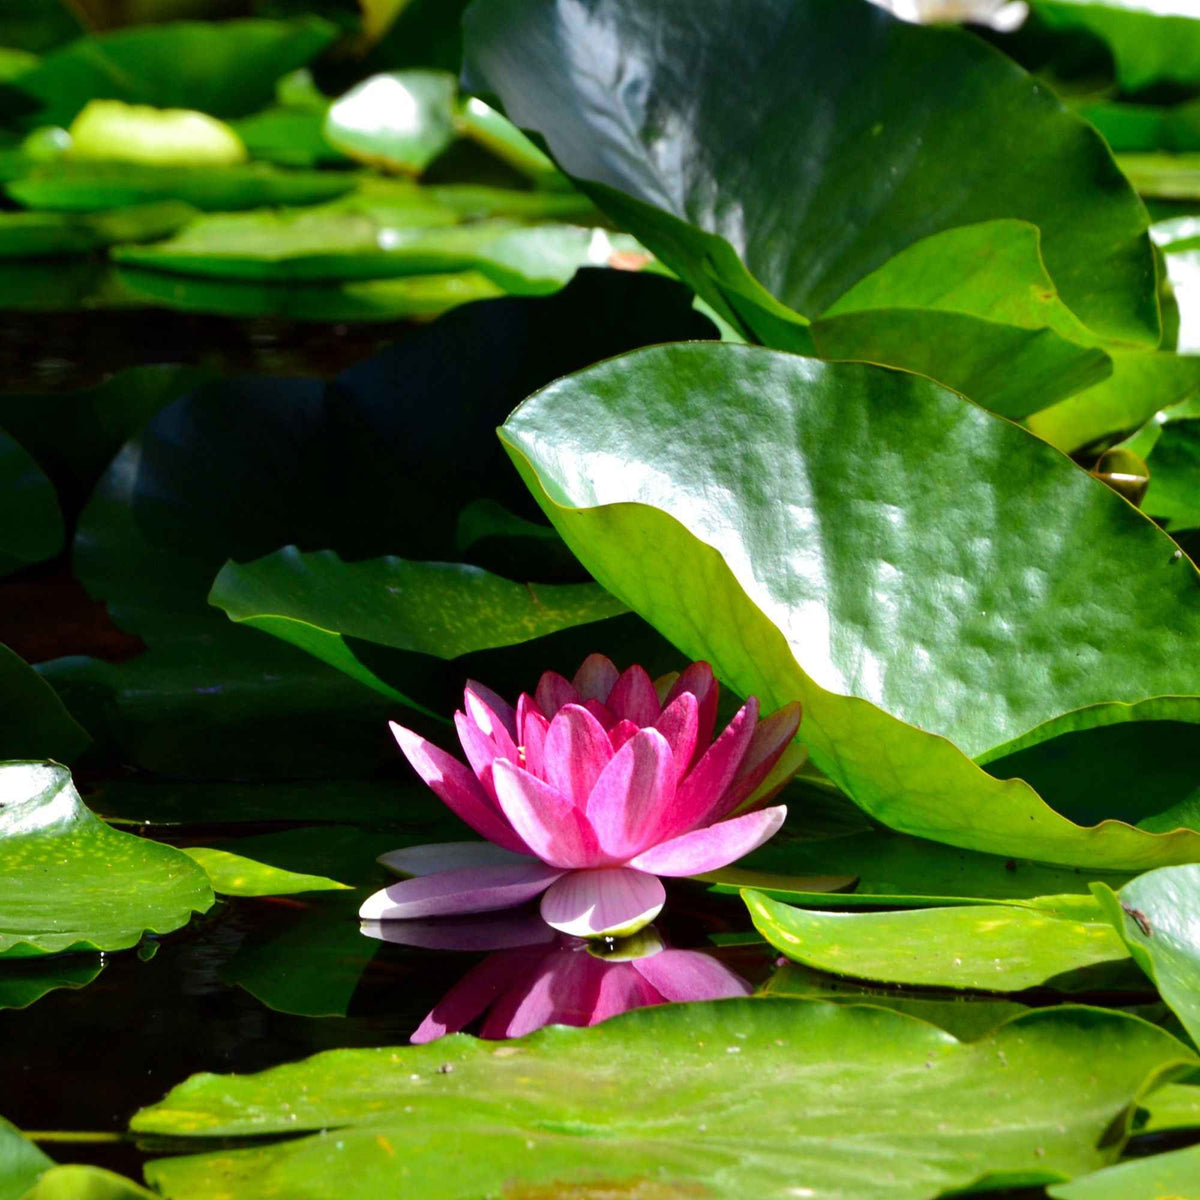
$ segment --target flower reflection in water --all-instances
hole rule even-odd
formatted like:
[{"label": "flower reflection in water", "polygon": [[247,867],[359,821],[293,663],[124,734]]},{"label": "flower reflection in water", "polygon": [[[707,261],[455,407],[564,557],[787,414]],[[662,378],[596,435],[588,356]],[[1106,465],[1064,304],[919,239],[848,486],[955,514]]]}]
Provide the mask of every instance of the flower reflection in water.
[{"label": "flower reflection in water", "polygon": [[385,941],[426,948],[489,951],[488,956],[467,972],[431,1011],[410,1039],[415,1043],[424,1043],[464,1029],[481,1018],[478,1035],[491,1040],[520,1037],[548,1024],[591,1025],[629,1010],[670,1002],[709,1000],[744,996],[753,992],[753,986],[707,951],[669,948],[653,925],[624,940],[594,943],[555,932],[534,913],[504,914],[422,921],[363,922],[362,933]]}]

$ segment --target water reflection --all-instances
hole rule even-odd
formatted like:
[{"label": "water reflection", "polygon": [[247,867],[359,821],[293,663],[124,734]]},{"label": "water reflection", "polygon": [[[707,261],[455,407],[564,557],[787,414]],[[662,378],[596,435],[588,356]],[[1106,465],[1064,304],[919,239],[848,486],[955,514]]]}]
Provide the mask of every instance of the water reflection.
[{"label": "water reflection", "polygon": [[435,1006],[411,1037],[413,1043],[426,1043],[480,1021],[477,1035],[492,1040],[520,1037],[548,1024],[592,1025],[629,1010],[670,1002],[710,1000],[749,995],[754,987],[708,951],[670,948],[653,925],[631,938],[597,944],[554,932],[536,913],[503,914],[421,921],[363,922],[362,933],[384,941],[431,949],[489,951],[488,956],[466,973]]}]

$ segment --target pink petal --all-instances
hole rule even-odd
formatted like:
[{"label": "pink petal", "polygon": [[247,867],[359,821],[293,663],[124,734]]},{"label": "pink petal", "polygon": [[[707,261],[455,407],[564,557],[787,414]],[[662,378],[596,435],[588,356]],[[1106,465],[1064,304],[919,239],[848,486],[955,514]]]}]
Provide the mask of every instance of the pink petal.
[{"label": "pink petal", "polygon": [[606,705],[597,700],[589,698],[583,701],[583,706],[600,724],[604,729],[609,730],[616,722],[616,718]]},{"label": "pink petal", "polygon": [[516,724],[517,732],[514,738],[519,746],[525,743],[525,725],[530,714],[535,714],[545,723],[545,719],[541,714],[533,697],[523,691],[518,699],[516,709]]},{"label": "pink petal", "polygon": [[750,995],[754,990],[752,985],[712,955],[698,951],[666,949],[659,954],[632,961],[630,965],[668,1001],[685,1002],[730,998]]},{"label": "pink petal", "polygon": [[528,713],[523,724],[524,741],[518,752],[523,751],[523,762],[519,762],[525,769],[539,778],[545,778],[544,743],[551,723],[537,710]]},{"label": "pink petal", "polygon": [[652,726],[660,715],[660,707],[653,683],[645,669],[637,664],[627,669],[616,681],[606,703],[617,719],[629,719],[640,727]]},{"label": "pink petal", "polygon": [[488,913],[406,920],[364,921],[359,924],[362,935],[390,943],[426,949],[472,952],[487,952],[534,946],[547,947],[561,936],[546,924],[537,912],[522,908]]},{"label": "pink petal", "polygon": [[517,906],[538,895],[562,875],[562,871],[538,862],[526,864],[461,869],[405,879],[373,894],[364,901],[359,912],[360,919],[366,921],[402,920],[493,911]]},{"label": "pink petal", "polygon": [[468,711],[486,733],[492,733],[479,719],[472,705],[472,696],[478,701],[481,708],[489,711],[511,738],[515,738],[517,733],[516,714],[513,706],[491,689],[473,680],[468,680],[464,690],[464,696]]},{"label": "pink petal", "polygon": [[720,806],[740,767],[754,733],[758,714],[758,702],[752,695],[678,786],[676,802],[671,811],[669,824],[664,824],[658,832],[660,841],[704,824]]},{"label": "pink petal", "polygon": [[786,816],[786,806],[774,806],[736,817],[685,834],[660,844],[630,860],[628,865],[638,870],[666,876],[690,876],[714,870],[733,862],[760,846],[778,831]]},{"label": "pink petal", "polygon": [[[469,718],[485,736],[493,742],[499,756],[514,758],[516,744],[508,726],[471,688],[467,687],[464,692],[464,701]],[[515,710],[510,709],[512,724],[515,729]]]},{"label": "pink petal", "polygon": [[692,693],[681,693],[663,712],[655,724],[670,746],[677,781],[685,774],[693,759],[698,733],[698,702]]},{"label": "pink petal", "polygon": [[801,718],[801,705],[793,701],[758,723],[734,781],[718,806],[710,815],[709,820],[719,820],[738,809],[759,786],[782,756],[798,730]]},{"label": "pink petal", "polygon": [[[501,756],[494,741],[488,736],[465,714],[460,710],[454,714],[454,722],[458,737],[471,768],[483,789],[494,801],[495,795],[492,767],[494,760]],[[515,747],[512,752],[515,759]]]},{"label": "pink petal", "polygon": [[602,654],[596,653],[585,659],[573,679],[573,683],[583,700],[593,699],[602,703],[607,701],[610,693],[619,676],[619,672],[611,660]]},{"label": "pink petal", "polygon": [[490,842],[469,841],[418,845],[399,849],[379,856],[377,862],[397,874],[407,876],[420,876],[450,870],[499,865],[519,865],[537,861],[526,854],[518,854]]},{"label": "pink petal", "polygon": [[528,955],[519,953],[494,953],[467,972],[435,1006],[409,1040],[416,1045],[436,1040],[448,1033],[459,1032],[477,1018],[503,994],[521,980],[531,970]]},{"label": "pink petal", "polygon": [[674,787],[674,768],[670,748],[662,734],[651,727],[640,730],[618,751],[600,774],[588,799],[586,812],[604,853],[615,861],[621,861],[653,844],[662,813],[672,802]]},{"label": "pink petal", "polygon": [[598,721],[582,706],[570,704],[561,708],[550,723],[544,746],[544,779],[565,795],[580,809],[585,809],[593,787],[602,771],[613,757],[613,749],[608,735]]},{"label": "pink petal", "polygon": [[623,868],[602,868],[598,869],[571,871],[555,882],[543,897],[540,909],[543,919],[554,928],[577,937],[628,936],[654,920],[665,904],[665,890],[657,876]]},{"label": "pink petal", "polygon": [[695,755],[697,759],[706,751],[712,739],[715,726],[719,696],[719,686],[708,663],[701,661],[690,664],[678,678],[666,697],[665,705],[669,705],[686,691],[695,695],[698,703],[698,731]]},{"label": "pink petal", "polygon": [[568,703],[581,704],[581,697],[572,684],[556,672],[547,670],[540,678],[535,692],[535,698],[538,706],[545,717],[550,720],[564,704]]},{"label": "pink petal", "polygon": [[559,790],[506,760],[497,758],[494,768],[494,777],[499,803],[512,826],[540,859],[556,867],[571,868],[591,866],[602,859],[596,834],[584,812]]},{"label": "pink petal", "polygon": [[500,846],[518,853],[525,853],[529,849],[514,832],[475,776],[460,762],[411,730],[391,721],[390,727],[402,751],[419,776],[449,808],[479,834]]},{"label": "pink petal", "polygon": [[623,720],[613,725],[609,731],[608,736],[614,752],[618,751],[639,731],[639,727],[633,722],[628,720]]}]

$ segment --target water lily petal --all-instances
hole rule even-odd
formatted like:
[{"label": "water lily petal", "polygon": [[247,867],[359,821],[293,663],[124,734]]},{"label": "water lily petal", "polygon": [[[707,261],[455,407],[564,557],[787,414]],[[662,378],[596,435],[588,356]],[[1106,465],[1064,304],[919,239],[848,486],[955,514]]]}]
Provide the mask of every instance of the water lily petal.
[{"label": "water lily petal", "polygon": [[[454,714],[454,723],[461,744],[471,769],[486,793],[495,801],[495,791],[492,775],[492,765],[495,759],[500,756],[495,742],[488,736],[465,714],[460,710]],[[515,746],[511,752],[516,759]]]},{"label": "water lily petal", "polygon": [[550,723],[544,746],[544,779],[565,795],[579,808],[585,809],[594,784],[614,753],[608,734],[593,715],[580,705],[569,704],[562,707]]},{"label": "water lily petal", "polygon": [[602,868],[569,872],[555,882],[542,898],[540,910],[543,918],[548,924],[564,933],[583,938],[628,936],[655,919],[665,903],[665,890],[657,876],[625,868]]},{"label": "water lily petal", "polygon": [[778,831],[786,816],[786,806],[774,806],[729,819],[710,826],[692,831],[658,845],[631,859],[628,865],[639,870],[667,876],[690,876],[714,870],[733,862],[760,846]]},{"label": "water lily petal", "polygon": [[754,733],[758,714],[758,702],[752,695],[678,786],[676,802],[671,811],[669,820],[659,829],[659,841],[705,824],[720,806],[726,792],[736,777]]},{"label": "water lily petal", "polygon": [[524,864],[459,869],[405,879],[374,893],[364,901],[359,912],[360,919],[366,921],[402,920],[493,911],[519,905],[537,896],[564,873],[539,861]]},{"label": "water lily petal", "polygon": [[450,809],[481,836],[516,853],[526,853],[529,849],[514,831],[478,780],[466,766],[413,731],[391,721],[390,727],[402,751],[419,776]]},{"label": "water lily petal", "polygon": [[626,1012],[663,1003],[665,998],[649,981],[638,972],[630,962],[601,963],[605,971],[599,978],[599,986],[592,1002],[592,1009],[588,1024],[593,1025]]},{"label": "water lily petal", "polygon": [[395,874],[406,876],[421,876],[449,870],[498,865],[519,865],[537,861],[527,854],[519,854],[490,842],[461,841],[457,842],[427,844],[403,848],[380,855],[376,861]]},{"label": "water lily petal", "polygon": [[[759,786],[782,756],[798,730],[801,718],[801,706],[797,701],[781,708],[757,724],[736,776],[717,807],[710,814],[709,819],[716,821],[737,810]],[[797,764],[797,770],[803,761],[802,757]]]},{"label": "water lily petal", "polygon": [[517,984],[531,970],[528,953],[494,953],[468,971],[434,1007],[410,1039],[413,1044],[423,1044],[436,1040],[448,1033],[459,1032],[483,1013],[502,994]]},{"label": "water lily petal", "polygon": [[660,707],[653,683],[645,669],[639,665],[633,665],[623,672],[614,684],[606,702],[607,706],[618,720],[628,718],[640,727],[652,726],[660,715]]},{"label": "water lily petal", "polygon": [[550,720],[564,704],[568,703],[581,704],[581,697],[572,684],[557,672],[547,671],[540,677],[535,693],[535,698],[538,706],[545,717]]},{"label": "water lily petal", "polygon": [[497,759],[494,765],[494,780],[500,805],[511,824],[533,852],[545,862],[557,867],[570,868],[591,866],[602,860],[597,836],[583,810],[577,807],[570,798],[551,785],[504,759]]},{"label": "water lily petal", "polygon": [[541,919],[540,914],[527,908],[521,908],[487,913],[405,920],[364,921],[360,922],[360,933],[381,941],[418,948],[468,952],[489,952],[531,946],[547,947],[561,936]]},{"label": "water lily petal", "polygon": [[550,723],[539,711],[535,710],[528,713],[523,724],[524,740],[517,753],[523,752],[523,762],[518,761],[526,770],[539,778],[545,778],[544,746]]},{"label": "water lily petal", "polygon": [[618,668],[604,655],[596,653],[588,656],[575,674],[573,684],[583,700],[593,699],[605,704],[619,676]]},{"label": "water lily petal", "polygon": [[597,700],[589,698],[584,700],[583,706],[600,724],[606,730],[610,730],[616,723],[616,718],[606,705]]},{"label": "water lily petal", "polygon": [[621,861],[654,844],[656,830],[673,798],[675,778],[671,750],[664,736],[652,727],[640,730],[618,751],[600,774],[587,801],[587,813],[605,854],[615,861]]},{"label": "water lily petal", "polygon": [[503,1039],[523,1036],[550,1023],[585,1027],[589,1023],[604,966],[584,953],[561,949],[549,953],[537,964],[531,967],[528,975],[499,997],[479,1031],[484,1039]]},{"label": "water lily petal", "polygon": [[628,720],[622,720],[612,726],[608,733],[609,739],[614,753],[619,750],[639,731],[639,727],[633,722]]},{"label": "water lily petal", "polygon": [[754,990],[751,984],[710,954],[692,950],[666,949],[658,954],[631,961],[630,965],[666,1000],[674,1002],[688,1002],[729,998],[750,995]]},{"label": "water lily petal", "polygon": [[502,756],[511,758],[515,750],[514,732],[516,727],[515,710],[508,706],[508,718],[504,719],[469,685],[464,691],[464,702],[467,714],[480,731],[494,742],[498,753]]},{"label": "water lily petal", "polygon": [[694,694],[687,692],[681,694],[666,708],[656,722],[655,727],[666,739],[670,747],[677,781],[686,773],[693,760],[698,734],[698,703]]},{"label": "water lily petal", "polygon": [[695,695],[698,703],[698,730],[694,762],[706,751],[712,740],[715,727],[720,688],[707,661],[691,663],[676,680],[666,696],[664,707],[668,706],[686,691]]}]

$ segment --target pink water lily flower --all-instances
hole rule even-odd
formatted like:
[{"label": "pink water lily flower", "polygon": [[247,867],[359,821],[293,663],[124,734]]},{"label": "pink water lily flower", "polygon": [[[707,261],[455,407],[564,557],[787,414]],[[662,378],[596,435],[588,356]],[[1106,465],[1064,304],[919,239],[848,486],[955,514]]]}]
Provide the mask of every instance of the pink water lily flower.
[{"label": "pink water lily flower", "polygon": [[488,911],[517,906],[541,894],[540,916],[556,930],[579,937],[626,936],[654,920],[666,898],[660,876],[689,876],[719,869],[757,848],[778,830],[787,812],[783,806],[758,807],[799,768],[804,752],[792,742],[800,721],[800,705],[791,703],[760,722],[757,699],[751,697],[712,744],[719,688],[707,663],[693,663],[682,673],[654,682],[640,665],[620,673],[607,657],[592,654],[570,681],[552,671],[542,675],[533,697],[523,693],[515,708],[480,683],[469,682],[455,723],[470,769],[419,735],[393,722],[392,731],[413,768],[441,799],[487,842],[442,844],[399,850],[380,861],[409,877],[369,897],[359,913],[364,920],[408,919]]}]

